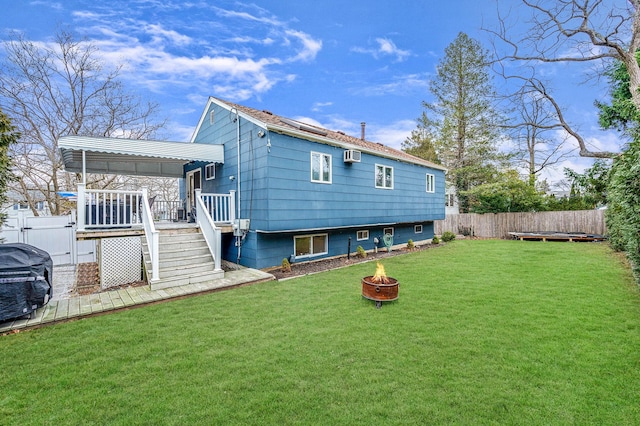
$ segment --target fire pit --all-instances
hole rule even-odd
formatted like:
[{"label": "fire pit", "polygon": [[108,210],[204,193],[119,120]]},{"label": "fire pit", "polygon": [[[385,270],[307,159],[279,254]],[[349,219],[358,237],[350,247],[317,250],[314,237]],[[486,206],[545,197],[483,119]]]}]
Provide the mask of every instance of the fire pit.
[{"label": "fire pit", "polygon": [[362,278],[362,296],[367,299],[372,300],[376,302],[376,308],[381,308],[383,301],[392,301],[398,299],[398,282],[396,279],[386,276],[383,265],[378,262],[375,275]]}]

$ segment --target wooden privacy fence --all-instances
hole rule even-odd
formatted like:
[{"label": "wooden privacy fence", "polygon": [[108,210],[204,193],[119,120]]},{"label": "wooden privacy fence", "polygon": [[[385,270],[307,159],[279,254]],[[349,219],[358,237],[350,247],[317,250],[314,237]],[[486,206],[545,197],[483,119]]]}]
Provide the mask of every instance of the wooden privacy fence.
[{"label": "wooden privacy fence", "polygon": [[604,210],[582,210],[578,211],[563,211],[524,213],[514,213],[460,214],[448,215],[444,220],[434,221],[435,234],[440,235],[445,231],[449,231],[460,234],[486,238],[510,238],[509,232],[553,232],[582,233],[606,235],[607,231],[604,216]]}]

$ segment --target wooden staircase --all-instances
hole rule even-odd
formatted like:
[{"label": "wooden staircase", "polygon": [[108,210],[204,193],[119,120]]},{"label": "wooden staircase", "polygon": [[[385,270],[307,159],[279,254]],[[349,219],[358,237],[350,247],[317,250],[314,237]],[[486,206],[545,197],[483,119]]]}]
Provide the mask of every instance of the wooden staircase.
[{"label": "wooden staircase", "polygon": [[142,248],[147,280],[150,284],[151,290],[157,290],[166,288],[213,281],[224,277],[223,270],[215,271],[214,259],[199,228],[193,226],[176,228],[159,229],[159,269],[160,279],[155,282],[151,280],[151,262],[146,239],[142,237]]}]

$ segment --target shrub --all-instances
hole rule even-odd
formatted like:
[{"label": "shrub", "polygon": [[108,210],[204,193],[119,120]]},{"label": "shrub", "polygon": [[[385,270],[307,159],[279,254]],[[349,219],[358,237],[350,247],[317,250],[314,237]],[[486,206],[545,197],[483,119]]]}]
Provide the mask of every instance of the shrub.
[{"label": "shrub", "polygon": [[415,245],[412,239],[409,239],[407,243],[407,246],[406,246],[408,250],[413,250],[415,247]]},{"label": "shrub", "polygon": [[291,272],[291,265],[288,259],[287,258],[283,258],[282,263],[282,272]]},{"label": "shrub", "polygon": [[630,143],[629,149],[614,161],[607,190],[607,197],[608,207],[605,213],[607,227],[609,231],[609,239],[612,246],[615,250],[625,251],[631,263],[636,279],[640,284],[640,216],[638,212],[640,208],[640,167],[640,139]]},{"label": "shrub", "polygon": [[453,232],[449,231],[445,231],[442,235],[441,238],[443,242],[449,242],[455,240],[455,235]]},{"label": "shrub", "polygon": [[431,243],[434,244],[439,244],[440,242],[439,238],[436,236],[435,235],[432,239]]},{"label": "shrub", "polygon": [[356,250],[357,254],[358,257],[362,258],[366,258],[367,254],[363,247],[359,245]]}]

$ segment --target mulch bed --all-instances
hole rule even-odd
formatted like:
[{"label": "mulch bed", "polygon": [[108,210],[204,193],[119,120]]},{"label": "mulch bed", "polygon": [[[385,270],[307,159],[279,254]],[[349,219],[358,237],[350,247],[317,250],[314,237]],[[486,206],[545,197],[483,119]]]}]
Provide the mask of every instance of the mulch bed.
[{"label": "mulch bed", "polygon": [[417,246],[411,250],[404,248],[400,249],[396,249],[390,252],[385,249],[380,249],[377,253],[369,252],[365,258],[358,257],[357,255],[351,255],[348,260],[346,256],[341,256],[318,260],[291,264],[291,272],[283,272],[282,267],[271,268],[264,271],[273,275],[279,280],[325,271],[359,263],[386,258],[418,251],[426,250],[432,248],[436,248],[444,244],[434,245],[428,244]]}]

